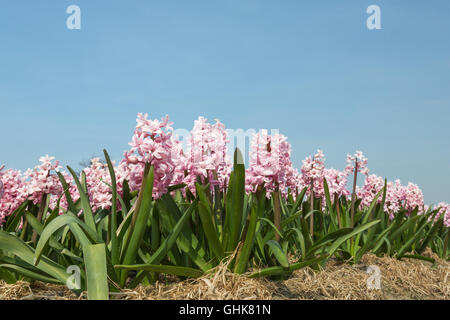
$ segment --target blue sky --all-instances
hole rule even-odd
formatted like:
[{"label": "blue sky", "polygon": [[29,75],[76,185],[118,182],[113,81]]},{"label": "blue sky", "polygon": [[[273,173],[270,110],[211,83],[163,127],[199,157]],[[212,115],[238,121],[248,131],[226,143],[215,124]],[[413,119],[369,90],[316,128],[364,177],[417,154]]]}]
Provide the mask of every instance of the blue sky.
[{"label": "blue sky", "polygon": [[[153,119],[168,113],[176,128],[191,128],[194,120],[201,114],[211,120],[218,118],[229,128],[279,128],[292,144],[294,164],[299,168],[302,159],[319,148],[324,150],[329,167],[344,168],[346,154],[360,149],[368,156],[371,172],[392,179],[400,178],[403,183],[414,182],[422,187],[427,202],[450,201],[450,43],[448,39],[450,28],[450,2],[445,0],[425,1],[389,0],[304,1],[234,0],[151,1],[147,0],[119,1],[44,0],[34,1],[17,0],[0,2],[0,123],[2,131],[0,163],[22,170],[35,165],[40,155],[48,153],[73,166],[106,148],[118,160],[131,137],[137,112],[148,112]],[[368,30],[366,8],[372,4],[380,5],[382,30]],[[81,30],[68,30],[66,8],[73,3],[81,7]]]}]

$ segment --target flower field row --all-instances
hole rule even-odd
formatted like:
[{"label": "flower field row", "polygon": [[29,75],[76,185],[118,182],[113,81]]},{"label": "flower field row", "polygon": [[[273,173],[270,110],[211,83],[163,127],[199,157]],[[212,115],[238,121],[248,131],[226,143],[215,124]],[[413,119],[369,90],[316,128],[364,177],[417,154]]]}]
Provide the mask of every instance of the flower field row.
[{"label": "flower field row", "polygon": [[[138,114],[136,126],[128,149],[119,163],[112,162],[105,150],[105,161],[96,158],[79,174],[69,167],[64,171],[53,157],[41,157],[39,165],[22,173],[16,170],[0,168],[0,279],[12,282],[24,279],[66,284],[71,279],[66,270],[70,265],[81,268],[81,283],[74,291],[87,290],[91,299],[108,299],[108,292],[155,282],[159,274],[172,274],[181,277],[197,277],[215,267],[224,259],[230,259],[229,269],[237,273],[246,273],[251,277],[287,277],[293,270],[303,267],[321,268],[331,257],[357,263],[366,252],[405,258],[431,259],[421,254],[428,247],[447,260],[450,222],[450,205],[443,203],[430,207],[425,204],[422,192],[416,184],[402,185],[399,180],[388,181],[369,172],[367,158],[360,152],[347,156],[345,167],[342,171],[326,167],[322,150],[304,160],[298,171],[290,159],[291,147],[284,135],[258,132],[251,139],[248,169],[244,164],[242,155],[237,148],[229,158],[229,139],[224,125],[218,121],[212,124],[202,117],[196,120],[187,142],[188,148],[174,135],[168,117],[158,120],[150,120],[147,115]],[[358,186],[358,177],[365,180]]]}]

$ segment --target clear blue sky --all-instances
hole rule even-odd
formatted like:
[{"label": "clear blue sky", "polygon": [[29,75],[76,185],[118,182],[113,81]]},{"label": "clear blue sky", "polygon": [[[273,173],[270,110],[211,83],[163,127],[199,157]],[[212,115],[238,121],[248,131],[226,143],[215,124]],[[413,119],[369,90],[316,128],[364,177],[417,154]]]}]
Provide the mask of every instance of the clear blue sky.
[{"label": "clear blue sky", "polygon": [[[0,2],[0,120],[2,136],[0,140],[0,162],[22,170],[36,164],[39,156],[48,153],[73,166],[106,148],[118,160],[131,137],[137,112],[148,112],[152,118],[168,114],[178,128],[190,128],[199,114],[211,119],[218,118],[230,128],[278,128],[292,143],[295,166],[300,167],[302,159],[319,148],[324,149],[329,167],[344,168],[346,153],[361,150],[368,156],[371,172],[389,178],[418,183],[424,191],[427,202],[450,201],[450,1],[364,0],[329,1],[270,0],[134,0],[130,1],[54,0],[27,1],[17,0]],[[80,5],[82,14],[81,30],[67,30],[66,25],[66,8],[72,4]],[[373,3],[381,7],[382,30],[368,30],[366,8]]]}]

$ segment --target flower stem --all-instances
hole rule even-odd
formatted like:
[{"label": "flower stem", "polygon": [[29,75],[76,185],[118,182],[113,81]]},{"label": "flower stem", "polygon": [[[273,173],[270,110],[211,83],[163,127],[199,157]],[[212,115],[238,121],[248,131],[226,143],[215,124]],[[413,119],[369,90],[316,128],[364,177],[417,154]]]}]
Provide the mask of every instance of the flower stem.
[{"label": "flower stem", "polygon": [[[41,200],[37,216],[37,219],[39,223],[41,222],[44,212],[47,207],[47,200],[48,194],[44,193],[41,198]],[[36,244],[37,240],[37,235],[38,235],[36,230],[34,230],[32,235],[32,239],[33,244]]]},{"label": "flower stem", "polygon": [[356,158],[355,163],[355,167],[353,185],[352,195],[351,212],[351,227],[355,226],[354,225],[355,204],[356,200],[356,192],[357,178],[358,166],[358,162]]},{"label": "flower stem", "polygon": [[[275,192],[273,192],[274,210],[274,224],[277,229],[281,232],[281,212],[280,197],[278,187],[277,188]],[[278,232],[276,232],[275,235],[275,240],[278,241],[280,240],[280,236]]]},{"label": "flower stem", "polygon": [[335,203],[337,216],[338,224],[339,228],[342,228],[340,214],[340,207],[339,198],[337,193],[335,193]]},{"label": "flower stem", "polygon": [[313,178],[311,181],[310,198],[310,208],[311,212],[310,221],[310,229],[311,237],[313,240],[314,236],[314,199],[313,182]]},{"label": "flower stem", "polygon": [[444,241],[443,256],[444,260],[448,259],[447,258],[447,254],[448,246],[450,239],[450,229],[447,233],[446,237]]}]

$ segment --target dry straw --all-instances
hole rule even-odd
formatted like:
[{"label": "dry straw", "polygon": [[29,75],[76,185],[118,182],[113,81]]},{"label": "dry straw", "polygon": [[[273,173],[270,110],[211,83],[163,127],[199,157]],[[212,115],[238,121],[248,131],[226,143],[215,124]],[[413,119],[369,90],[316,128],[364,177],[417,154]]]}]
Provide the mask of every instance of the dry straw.
[{"label": "dry straw", "polygon": [[[113,295],[113,299],[141,300],[204,299],[235,299],[239,300],[258,299],[268,300],[281,299],[428,299],[450,299],[450,263],[437,258],[434,254],[429,251],[425,254],[436,259],[435,265],[425,261],[406,259],[399,260],[388,257],[380,257],[370,254],[365,255],[359,265],[351,265],[335,261],[331,261],[324,270],[317,271],[307,268],[295,271],[289,279],[281,281],[276,281],[265,279],[250,279],[245,276],[234,274],[228,271],[227,267],[229,262],[225,261],[210,272],[201,278],[182,281],[177,281],[173,278],[166,278],[162,279],[152,286],[142,286]],[[60,300],[73,299],[85,299],[86,295],[76,296],[63,286],[42,284],[38,282],[32,285],[25,282],[19,282],[13,285],[9,285],[0,282],[0,299],[56,299]],[[381,290],[367,288],[367,280],[370,276],[367,272],[367,267],[372,265],[379,266],[381,273]]]}]

